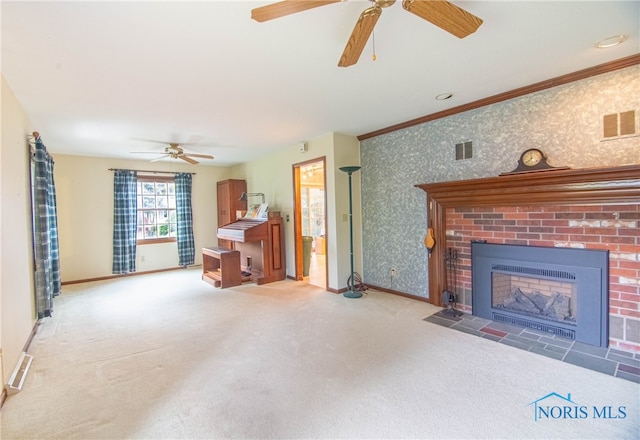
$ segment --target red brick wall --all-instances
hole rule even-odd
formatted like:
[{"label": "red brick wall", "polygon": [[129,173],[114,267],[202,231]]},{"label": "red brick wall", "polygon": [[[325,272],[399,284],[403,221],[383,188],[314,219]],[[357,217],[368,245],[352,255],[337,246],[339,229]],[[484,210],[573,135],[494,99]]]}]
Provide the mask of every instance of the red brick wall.
[{"label": "red brick wall", "polygon": [[458,265],[456,275],[456,286],[465,310],[471,312],[470,240],[483,239],[490,243],[582,248],[589,249],[608,249],[610,253],[610,346],[640,353],[640,204],[631,205],[579,206],[510,207],[480,208],[453,208],[447,210],[447,246],[458,250]]}]

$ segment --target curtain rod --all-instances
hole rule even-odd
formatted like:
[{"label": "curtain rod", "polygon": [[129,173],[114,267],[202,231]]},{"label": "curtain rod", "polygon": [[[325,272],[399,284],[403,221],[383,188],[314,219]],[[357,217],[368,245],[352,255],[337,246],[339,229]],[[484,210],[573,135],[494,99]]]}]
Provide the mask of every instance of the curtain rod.
[{"label": "curtain rod", "polygon": [[[166,171],[162,171],[144,170],[128,170],[130,171],[134,171],[146,173],[155,173],[176,174],[180,173],[181,172]],[[113,171],[117,169],[112,168],[108,168],[109,171]],[[195,175],[196,175],[195,171],[188,174]]]},{"label": "curtain rod", "polygon": [[39,132],[34,131],[31,135],[27,135],[27,142],[31,145],[35,145],[35,144],[39,138],[40,140],[40,136]]}]

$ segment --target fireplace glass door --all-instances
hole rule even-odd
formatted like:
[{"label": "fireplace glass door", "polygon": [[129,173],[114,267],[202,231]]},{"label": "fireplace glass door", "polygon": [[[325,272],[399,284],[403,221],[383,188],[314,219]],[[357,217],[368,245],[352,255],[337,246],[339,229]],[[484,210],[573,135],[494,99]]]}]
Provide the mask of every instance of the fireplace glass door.
[{"label": "fireplace glass door", "polygon": [[473,314],[486,319],[532,329],[596,346],[606,347],[608,342],[608,251],[604,250],[495,244],[480,242],[471,242],[472,300]]},{"label": "fireplace glass door", "polygon": [[575,324],[577,320],[577,287],[575,282],[555,280],[550,278],[537,277],[524,273],[513,274],[495,270],[492,273],[492,307],[496,309],[513,312],[561,323],[570,323]]}]

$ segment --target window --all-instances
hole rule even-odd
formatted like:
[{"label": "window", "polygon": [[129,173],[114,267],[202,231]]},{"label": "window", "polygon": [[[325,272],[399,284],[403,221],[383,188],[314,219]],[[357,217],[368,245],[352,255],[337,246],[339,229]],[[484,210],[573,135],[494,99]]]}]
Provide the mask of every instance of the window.
[{"label": "window", "polygon": [[169,241],[176,241],[177,232],[176,215],[175,181],[173,177],[139,177],[137,183],[137,244],[145,244]]}]

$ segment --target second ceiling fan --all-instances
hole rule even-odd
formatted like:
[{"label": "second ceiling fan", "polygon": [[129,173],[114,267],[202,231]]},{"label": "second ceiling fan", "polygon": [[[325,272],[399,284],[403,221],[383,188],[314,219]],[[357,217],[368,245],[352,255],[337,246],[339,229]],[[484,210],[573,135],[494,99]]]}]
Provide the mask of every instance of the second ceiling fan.
[{"label": "second ceiling fan", "polygon": [[[483,20],[446,0],[403,0],[402,5],[404,9],[458,37],[463,38],[476,31],[483,22]],[[388,7],[394,4],[397,0],[372,0],[373,5],[362,12],[352,32],[337,66],[344,67],[351,66],[357,62],[384,8]],[[260,22],[266,21],[317,7],[339,2],[345,0],[285,0],[279,2],[253,9],[252,14],[253,19]]]},{"label": "second ceiling fan", "polygon": [[[194,157],[198,158],[207,159],[214,159],[214,157],[210,155],[190,153],[185,153],[181,145],[185,145],[177,143],[167,142],[169,144],[164,149],[164,153],[148,152],[133,152],[131,153],[146,154],[159,154],[161,155],[151,160],[151,162],[155,162],[166,158],[179,159],[194,165],[199,163],[197,160],[193,159]],[[154,142],[160,142],[158,141],[151,141]]]}]

